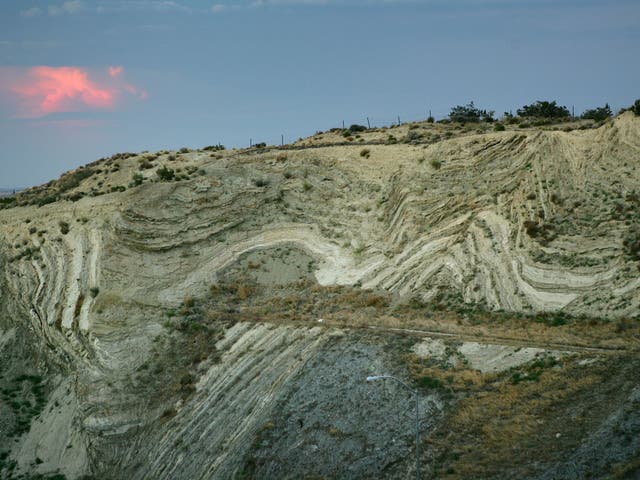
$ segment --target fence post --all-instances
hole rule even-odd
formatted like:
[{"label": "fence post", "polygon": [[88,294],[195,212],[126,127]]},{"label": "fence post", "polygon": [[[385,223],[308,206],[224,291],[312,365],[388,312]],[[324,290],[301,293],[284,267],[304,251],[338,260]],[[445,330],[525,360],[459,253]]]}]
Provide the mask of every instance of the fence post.
[{"label": "fence post", "polygon": [[369,117],[367,117],[367,124],[369,129],[371,128],[370,123]]},{"label": "fence post", "polygon": [[402,124],[401,123],[400,116],[398,116],[398,125]]}]

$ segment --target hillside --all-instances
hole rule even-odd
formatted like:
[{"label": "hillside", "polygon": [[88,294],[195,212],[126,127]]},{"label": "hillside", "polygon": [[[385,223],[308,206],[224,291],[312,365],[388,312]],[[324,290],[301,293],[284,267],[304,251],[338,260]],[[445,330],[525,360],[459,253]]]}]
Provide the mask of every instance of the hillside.
[{"label": "hillside", "polygon": [[27,475],[109,478],[403,478],[414,469],[411,394],[389,383],[365,383],[365,376],[391,372],[418,387],[423,417],[421,459],[425,478],[632,478],[640,467],[640,388],[637,375],[640,359],[640,119],[629,112],[601,124],[586,122],[495,131],[488,124],[407,124],[388,129],[322,132],[291,145],[237,150],[208,149],[113,155],[66,174],[59,179],[3,200],[0,212],[0,388],[0,477]]}]

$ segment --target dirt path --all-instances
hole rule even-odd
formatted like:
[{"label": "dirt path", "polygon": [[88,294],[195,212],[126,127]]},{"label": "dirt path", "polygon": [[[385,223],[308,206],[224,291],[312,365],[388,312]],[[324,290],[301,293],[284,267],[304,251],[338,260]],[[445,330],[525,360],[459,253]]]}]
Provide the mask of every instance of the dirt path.
[{"label": "dirt path", "polygon": [[630,347],[626,348],[603,347],[587,346],[565,343],[525,341],[501,336],[479,335],[468,335],[438,331],[403,328],[382,327],[373,325],[370,325],[364,328],[372,330],[385,332],[405,334],[419,336],[425,336],[433,338],[441,338],[458,340],[466,342],[472,342],[529,348],[535,348],[555,350],[560,350],[569,352],[603,354],[622,354],[626,353],[637,352],[638,350]]}]

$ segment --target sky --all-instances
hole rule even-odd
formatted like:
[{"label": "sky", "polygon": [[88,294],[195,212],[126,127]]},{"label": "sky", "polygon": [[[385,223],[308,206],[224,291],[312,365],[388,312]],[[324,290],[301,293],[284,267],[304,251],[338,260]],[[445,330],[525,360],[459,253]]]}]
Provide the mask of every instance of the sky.
[{"label": "sky", "polygon": [[0,11],[0,188],[24,187],[44,183],[66,171],[118,152],[202,147],[220,143],[228,147],[247,147],[250,141],[279,144],[283,134],[286,143],[322,130],[353,123],[379,125],[425,118],[430,110],[436,118],[446,117],[451,107],[474,101],[476,106],[502,113],[539,100],[555,100],[579,112],[609,103],[615,111],[640,97],[640,2],[636,0],[236,0],[1,0]]}]

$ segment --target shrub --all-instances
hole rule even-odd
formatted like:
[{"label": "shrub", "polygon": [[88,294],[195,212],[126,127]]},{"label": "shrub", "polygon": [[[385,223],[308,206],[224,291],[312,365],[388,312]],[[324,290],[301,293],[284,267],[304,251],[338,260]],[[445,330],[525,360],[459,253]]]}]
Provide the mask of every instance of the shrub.
[{"label": "shrub", "polygon": [[597,121],[603,121],[612,116],[612,112],[608,103],[604,107],[600,107],[593,109],[586,110],[581,116],[582,119],[591,119]]},{"label": "shrub", "polygon": [[409,131],[404,140],[405,143],[414,143],[419,141],[422,137],[422,136],[419,132],[413,131]]},{"label": "shrub", "polygon": [[496,123],[494,126],[494,131],[505,131],[505,126],[501,123]]},{"label": "shrub", "polygon": [[349,129],[352,132],[362,132],[367,130],[367,127],[360,125],[354,124],[350,126]]},{"label": "shrub", "polygon": [[436,159],[432,159],[430,162],[430,164],[434,169],[438,170],[440,169],[442,165],[441,161],[440,161]]},{"label": "shrub", "polygon": [[516,111],[519,117],[525,117],[544,118],[553,119],[569,118],[570,113],[566,106],[561,106],[557,105],[556,101],[549,102],[547,101],[538,101],[533,104],[524,106]]},{"label": "shrub", "polygon": [[182,147],[179,151],[179,153],[184,154],[189,153],[189,149],[185,147]]},{"label": "shrub", "polygon": [[254,179],[253,182],[256,187],[265,187],[269,185],[269,180],[267,179]]},{"label": "shrub", "polygon": [[216,144],[218,145],[213,145],[207,146],[202,148],[202,150],[207,151],[221,151],[225,150],[225,146],[221,144]]},{"label": "shrub", "polygon": [[624,239],[623,244],[626,253],[631,259],[636,261],[640,260],[640,229],[636,228],[628,233],[627,237]]},{"label": "shrub", "polygon": [[370,156],[370,150],[366,148],[365,148],[360,151],[360,156],[365,158],[369,158]]},{"label": "shrub", "polygon": [[439,389],[443,387],[442,381],[436,378],[428,376],[422,376],[416,381],[420,387],[431,389]]},{"label": "shrub", "polygon": [[99,292],[100,291],[98,287],[91,287],[89,290],[90,295],[92,298],[96,298],[98,296]]},{"label": "shrub", "polygon": [[494,121],[493,117],[494,111],[481,110],[475,107],[474,102],[472,101],[466,105],[459,105],[452,108],[449,114],[449,119],[454,122],[459,122],[463,123],[470,122],[474,122],[472,123],[483,121],[490,122]]},{"label": "shrub", "polygon": [[631,108],[630,108],[633,113],[638,116],[640,116],[640,99],[636,100]]},{"label": "shrub", "polygon": [[147,159],[144,159],[140,160],[138,168],[141,170],[149,169],[153,168],[154,165]]},{"label": "shrub", "polygon": [[434,118],[433,116],[429,116],[427,119],[427,123],[434,123]]},{"label": "shrub", "polygon": [[132,179],[132,181],[133,185],[138,186],[142,184],[144,179],[143,175],[139,173],[134,173]]},{"label": "shrub", "polygon": [[59,224],[61,234],[65,235],[69,233],[70,229],[70,227],[68,223],[64,221],[60,221]]},{"label": "shrub", "polygon": [[94,169],[88,168],[82,168],[73,172],[65,174],[57,181],[58,191],[60,194],[76,187],[85,179],[90,177],[96,173]]},{"label": "shrub", "polygon": [[161,181],[170,181],[174,179],[175,175],[175,171],[164,166],[163,166],[157,170],[156,173],[158,177]]}]

